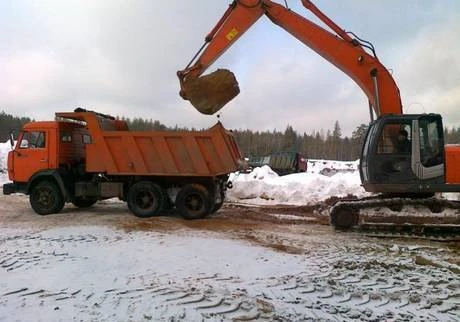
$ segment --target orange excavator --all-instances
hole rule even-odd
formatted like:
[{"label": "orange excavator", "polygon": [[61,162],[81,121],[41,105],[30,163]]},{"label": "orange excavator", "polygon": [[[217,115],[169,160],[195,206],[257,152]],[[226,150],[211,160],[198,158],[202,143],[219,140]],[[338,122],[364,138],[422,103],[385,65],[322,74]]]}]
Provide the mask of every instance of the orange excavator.
[{"label": "orange excavator", "polygon": [[[330,224],[340,229],[359,227],[379,230],[388,227],[426,234],[452,232],[459,235],[460,221],[459,213],[460,203],[432,197],[438,192],[460,192],[460,145],[444,145],[442,117],[438,114],[404,114],[398,87],[388,70],[379,60],[371,43],[360,38],[351,32],[346,32],[308,0],[301,0],[302,5],[316,16],[330,31],[318,25],[288,8],[285,0],[285,5],[268,0],[234,0],[216,25],[206,37],[204,44],[185,69],[177,72],[181,87],[180,95],[203,114],[214,114],[239,93],[239,87],[234,74],[228,70],[221,69],[207,75],[201,75],[261,17],[265,16],[345,73],[363,90],[368,99],[371,120],[362,151],[359,168],[362,184],[366,191],[380,193],[365,199],[345,199],[335,204],[330,211]],[[430,216],[421,216],[416,213],[427,213],[420,208],[429,209]]]}]

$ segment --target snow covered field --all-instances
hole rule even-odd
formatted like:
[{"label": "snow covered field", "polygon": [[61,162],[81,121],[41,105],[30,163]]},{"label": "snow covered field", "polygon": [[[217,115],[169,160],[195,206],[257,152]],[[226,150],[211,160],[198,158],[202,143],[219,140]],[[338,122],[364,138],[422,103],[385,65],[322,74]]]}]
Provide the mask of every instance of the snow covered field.
[{"label": "snow covered field", "polygon": [[251,213],[232,219],[238,213],[223,209],[224,214],[191,223],[176,217],[161,217],[148,220],[140,220],[129,215],[122,204],[113,203],[98,205],[91,211],[69,209],[60,215],[40,217],[29,211],[26,197],[8,201],[1,196],[0,205],[3,216],[0,228],[0,321],[218,321],[247,320],[270,321],[339,320],[388,321],[456,321],[460,318],[459,303],[460,290],[458,248],[447,244],[408,240],[380,240],[357,235],[333,233],[327,226],[304,224],[277,224],[250,218]]},{"label": "snow covered field", "polygon": [[[272,321],[338,320],[343,321],[457,321],[460,317],[459,302],[460,292],[458,245],[415,240],[371,238],[355,234],[334,233],[329,227],[301,222],[297,224],[264,221],[271,216],[251,218],[253,211],[225,209],[208,219],[190,222],[174,216],[141,220],[130,215],[122,203],[98,204],[92,211],[68,208],[62,214],[43,217],[33,215],[25,198],[0,196],[0,210],[2,214],[0,225],[0,321],[239,321],[243,320]],[[271,214],[266,208],[262,213]]]},{"label": "snow covered field", "polygon": [[[319,225],[308,214],[289,206],[319,203],[332,196],[366,195],[360,184],[355,163],[313,160],[307,173],[279,177],[267,167],[259,168],[249,174],[232,174],[234,187],[227,196],[231,203],[213,216],[204,220],[188,221],[173,215],[142,219],[132,216],[124,203],[114,201],[100,202],[91,209],[83,210],[68,206],[59,215],[38,216],[30,209],[27,196],[0,196],[0,321],[314,321],[460,321],[460,259],[458,243],[442,243],[416,239],[379,239],[356,234],[334,232],[329,226]],[[9,151],[9,143],[0,145],[0,164],[6,165],[5,152]],[[0,182],[7,182],[6,173],[2,173]],[[282,208],[273,205],[290,205]]]}]

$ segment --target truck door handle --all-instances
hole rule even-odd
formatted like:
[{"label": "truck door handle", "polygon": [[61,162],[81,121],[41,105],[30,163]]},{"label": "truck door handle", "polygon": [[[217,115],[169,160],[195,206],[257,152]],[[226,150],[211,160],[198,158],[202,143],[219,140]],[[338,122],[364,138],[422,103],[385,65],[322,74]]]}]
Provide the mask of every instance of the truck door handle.
[{"label": "truck door handle", "polygon": [[41,159],[40,162],[47,162],[47,159]]}]

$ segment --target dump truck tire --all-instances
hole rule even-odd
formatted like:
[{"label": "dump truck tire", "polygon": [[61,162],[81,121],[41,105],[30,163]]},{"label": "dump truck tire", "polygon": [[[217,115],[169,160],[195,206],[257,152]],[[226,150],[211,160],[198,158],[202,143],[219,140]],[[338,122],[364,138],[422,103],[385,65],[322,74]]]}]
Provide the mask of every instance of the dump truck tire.
[{"label": "dump truck tire", "polygon": [[187,219],[198,219],[203,218],[210,214],[214,207],[214,203],[207,188],[201,185],[197,184],[187,184],[180,190],[176,198],[176,207],[178,211],[181,216]]},{"label": "dump truck tire", "polygon": [[36,213],[40,215],[46,215],[50,214],[59,213],[63,208],[65,203],[61,192],[57,184],[51,181],[45,180],[38,183],[32,187],[29,197],[29,199],[31,206]]},{"label": "dump truck tire", "polygon": [[78,198],[80,197],[76,198],[72,201],[72,204],[78,208],[86,208],[90,207],[96,203],[97,201],[97,199],[91,198]]},{"label": "dump truck tire", "polygon": [[161,187],[156,184],[149,182],[138,182],[131,186],[128,192],[128,197],[127,199],[128,207],[133,214],[138,217],[142,218],[146,218],[158,215],[163,209],[164,201],[164,195]]}]

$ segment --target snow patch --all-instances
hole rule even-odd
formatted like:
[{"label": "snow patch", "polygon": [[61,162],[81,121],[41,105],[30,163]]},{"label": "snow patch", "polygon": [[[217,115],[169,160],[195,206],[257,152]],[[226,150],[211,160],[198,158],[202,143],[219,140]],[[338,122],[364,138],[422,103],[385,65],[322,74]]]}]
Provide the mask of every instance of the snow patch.
[{"label": "snow patch", "polygon": [[7,157],[8,153],[11,149],[11,146],[9,141],[8,141],[4,143],[0,143],[0,187],[5,183],[9,182],[8,178],[7,167]]},{"label": "snow patch", "polygon": [[308,205],[317,203],[326,200],[332,196],[343,197],[350,195],[354,195],[358,197],[363,197],[369,195],[361,185],[358,169],[358,161],[309,160],[308,165],[307,172],[292,174],[284,176],[279,176],[267,166],[255,168],[251,173],[235,173],[231,175],[229,179],[234,187],[227,192],[227,199],[232,202],[266,205],[284,204],[287,205]]}]

